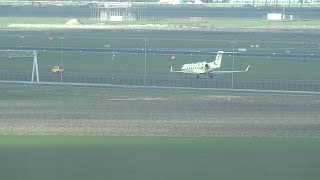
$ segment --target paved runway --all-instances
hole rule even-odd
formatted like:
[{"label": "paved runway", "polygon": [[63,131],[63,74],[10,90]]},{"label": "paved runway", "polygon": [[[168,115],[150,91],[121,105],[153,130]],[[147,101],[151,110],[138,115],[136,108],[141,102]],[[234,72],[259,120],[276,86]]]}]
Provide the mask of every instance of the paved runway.
[{"label": "paved runway", "polygon": [[[201,50],[201,49],[194,50],[194,49],[181,48],[175,49],[162,48],[162,49],[158,48],[154,49],[150,48],[145,53],[151,54],[155,54],[170,55],[174,54],[179,55],[179,54],[188,55],[197,55],[201,56],[202,55],[206,56],[210,55],[214,55],[220,49],[210,49],[212,50],[205,49]],[[288,58],[311,59],[320,60],[320,55],[316,54],[300,54],[278,53],[262,53],[242,52],[237,52],[237,57],[259,57],[282,58]],[[112,52],[132,54],[143,54],[145,49],[137,48],[79,48],[67,47],[63,47],[63,51],[70,52],[93,52],[98,53],[98,52],[102,53],[107,52],[112,53]],[[53,51],[60,52],[62,47],[52,47],[22,46],[18,47],[12,46],[0,46],[0,50],[28,50],[49,51]],[[231,56],[232,52],[226,52],[226,55],[230,54]]]}]

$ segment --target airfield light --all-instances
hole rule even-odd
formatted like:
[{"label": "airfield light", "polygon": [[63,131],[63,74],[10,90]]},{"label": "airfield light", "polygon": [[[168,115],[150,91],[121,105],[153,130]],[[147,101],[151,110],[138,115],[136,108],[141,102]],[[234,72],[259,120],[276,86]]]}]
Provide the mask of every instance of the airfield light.
[{"label": "airfield light", "polygon": [[146,37],[144,40],[144,59],[145,63],[144,68],[144,84],[146,87],[146,80],[147,66],[147,60],[146,56],[147,46],[148,39]]}]

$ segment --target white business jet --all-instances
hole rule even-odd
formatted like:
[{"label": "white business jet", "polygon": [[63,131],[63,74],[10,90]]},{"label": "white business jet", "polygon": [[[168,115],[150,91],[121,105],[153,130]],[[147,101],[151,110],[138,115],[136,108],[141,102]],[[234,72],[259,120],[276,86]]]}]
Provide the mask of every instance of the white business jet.
[{"label": "white business jet", "polygon": [[216,57],[214,61],[209,63],[205,61],[204,62],[200,62],[188,64],[185,64],[182,66],[180,71],[174,71],[171,66],[170,72],[179,72],[191,74],[195,74],[198,79],[199,77],[199,75],[202,74],[210,74],[210,77],[213,78],[213,74],[232,73],[242,72],[246,72],[248,71],[250,66],[248,65],[246,69],[242,71],[216,71],[216,69],[220,68],[223,55],[224,52],[222,51],[218,51]]}]

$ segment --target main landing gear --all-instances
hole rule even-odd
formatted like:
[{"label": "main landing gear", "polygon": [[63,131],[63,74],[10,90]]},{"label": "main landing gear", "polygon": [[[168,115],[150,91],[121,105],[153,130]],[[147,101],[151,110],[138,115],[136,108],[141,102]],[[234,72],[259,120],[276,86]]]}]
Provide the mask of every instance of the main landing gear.
[{"label": "main landing gear", "polygon": [[[213,75],[211,73],[210,76],[211,80],[213,77]],[[196,78],[199,79],[199,75],[197,73]]]}]

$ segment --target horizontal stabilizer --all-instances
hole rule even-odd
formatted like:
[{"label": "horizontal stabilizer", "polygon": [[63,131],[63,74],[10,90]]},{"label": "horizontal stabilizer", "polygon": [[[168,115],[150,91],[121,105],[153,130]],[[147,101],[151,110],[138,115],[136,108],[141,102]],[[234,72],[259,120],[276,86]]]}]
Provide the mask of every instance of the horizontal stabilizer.
[{"label": "horizontal stabilizer", "polygon": [[251,65],[248,65],[245,71],[246,72],[249,70],[250,66]]}]

